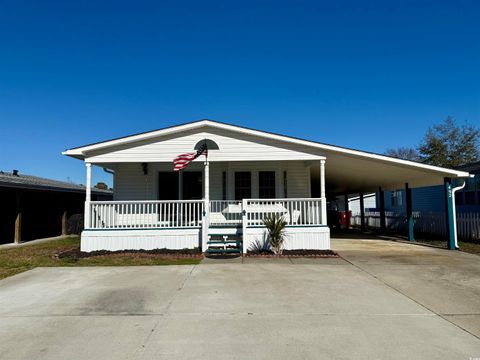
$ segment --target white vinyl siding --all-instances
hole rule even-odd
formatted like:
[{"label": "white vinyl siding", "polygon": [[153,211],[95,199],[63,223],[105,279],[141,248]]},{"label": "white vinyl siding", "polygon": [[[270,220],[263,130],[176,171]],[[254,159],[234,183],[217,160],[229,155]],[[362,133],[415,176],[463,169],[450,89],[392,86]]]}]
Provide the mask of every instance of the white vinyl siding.
[{"label": "white vinyl siding", "polygon": [[[222,191],[222,172],[226,171],[227,187],[227,199],[234,199],[234,171],[250,171],[252,175],[252,198],[258,198],[259,192],[259,186],[258,175],[259,171],[275,171],[275,185],[277,198],[285,197],[283,172],[286,171],[287,177],[287,192],[289,198],[301,198],[310,197],[310,172],[308,162],[300,161],[286,161],[282,162],[223,162],[210,164],[210,198],[214,200],[221,200],[223,196]],[[168,163],[148,163],[148,174],[144,174],[140,163],[121,163],[112,165],[115,172],[114,179],[114,200],[158,200],[159,171],[172,171],[172,162]],[[203,171],[203,163],[195,163],[189,165],[185,171]]]},{"label": "white vinyl siding", "polygon": [[[320,151],[303,145],[289,144],[280,141],[251,135],[234,133],[219,129],[209,129],[208,132],[196,130],[186,132],[181,136],[169,137],[165,136],[150,140],[145,140],[111,149],[104,153],[100,150],[90,153],[86,161],[95,163],[132,162],[170,162],[179,154],[191,151],[197,142],[207,138],[216,142],[220,149],[209,151],[209,158],[210,162],[225,161],[238,161],[253,160],[257,161],[274,160],[310,160],[321,158]],[[194,162],[203,162],[202,157]]]}]

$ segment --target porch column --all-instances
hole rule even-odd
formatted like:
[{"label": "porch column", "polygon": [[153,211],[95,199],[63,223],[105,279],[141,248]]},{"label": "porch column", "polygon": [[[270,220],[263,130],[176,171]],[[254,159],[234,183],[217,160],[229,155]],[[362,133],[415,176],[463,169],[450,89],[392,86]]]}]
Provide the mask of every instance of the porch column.
[{"label": "porch column", "polygon": [[365,230],[365,218],[364,199],[364,194],[360,192],[359,197],[360,214],[361,220],[361,231],[364,232]]},{"label": "porch column", "polygon": [[386,231],[386,225],[385,206],[385,199],[384,192],[380,186],[379,188],[379,198],[380,218],[380,228],[382,233],[385,233]]},{"label": "porch column", "polygon": [[91,191],[91,163],[85,163],[86,169],[86,196],[84,212],[84,229],[86,229],[90,227],[90,213]]},{"label": "porch column", "polygon": [[208,159],[206,159],[204,165],[204,208],[202,228],[202,251],[205,252],[207,248],[208,235],[209,223],[209,203],[210,199],[209,190],[209,164]]},{"label": "porch column", "polygon": [[345,204],[344,202],[345,212],[345,228],[348,229],[350,228],[349,210],[349,208],[348,193],[347,195],[347,193],[344,195],[345,199],[344,197]]},{"label": "porch column", "polygon": [[321,224],[323,225],[327,225],[327,205],[326,201],[325,184],[325,160],[323,159],[321,160],[320,161],[320,187],[321,209]]},{"label": "porch column", "polygon": [[204,194],[205,192],[205,201],[208,203],[210,199],[209,190],[209,163],[207,159],[205,162],[204,172],[205,184]]},{"label": "porch column", "polygon": [[413,216],[412,195],[412,190],[413,189],[409,188],[408,183],[405,184],[406,200],[406,209],[407,231],[408,238],[409,242],[414,240],[414,221]]},{"label": "porch column", "polygon": [[444,181],[445,206],[446,224],[447,242],[448,250],[456,250],[455,243],[455,217],[454,208],[453,204],[454,200],[452,188],[452,183],[451,178],[445,178]]}]

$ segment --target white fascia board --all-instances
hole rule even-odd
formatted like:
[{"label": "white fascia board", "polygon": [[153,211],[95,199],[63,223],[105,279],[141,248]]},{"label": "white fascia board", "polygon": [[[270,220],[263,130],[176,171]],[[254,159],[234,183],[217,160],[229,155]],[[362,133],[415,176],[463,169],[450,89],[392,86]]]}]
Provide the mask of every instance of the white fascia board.
[{"label": "white fascia board", "polygon": [[154,131],[112,140],[77,148],[67,150],[61,153],[65,155],[80,158],[84,158],[87,152],[113,146],[127,144],[132,142],[144,140],[160,136],[172,134],[205,126],[261,137],[296,144],[353,156],[372,159],[395,164],[427,170],[457,177],[469,177],[468,172],[434,166],[372,153],[325,144],[315,142],[267,132],[237,126],[208,120],[201,120],[196,122],[180,125]]},{"label": "white fascia board", "polygon": [[468,177],[469,173],[467,172],[444,168],[415,162],[366,152],[357,150],[350,149],[299,139],[286,136],[268,133],[256,130],[241,128],[232,125],[217,123],[213,123],[214,126],[229,130],[278,140],[316,148],[355,156],[364,157],[387,162],[399,164],[411,167],[417,167],[422,169],[451,174],[460,177]]},{"label": "white fascia board", "polygon": [[61,154],[70,156],[77,155],[85,155],[86,152],[91,151],[98,150],[103,148],[126,144],[137,141],[139,141],[179,132],[188,130],[192,129],[206,125],[207,120],[202,120],[197,122],[181,125],[139,134],[120,138],[85,146],[66,150]]}]

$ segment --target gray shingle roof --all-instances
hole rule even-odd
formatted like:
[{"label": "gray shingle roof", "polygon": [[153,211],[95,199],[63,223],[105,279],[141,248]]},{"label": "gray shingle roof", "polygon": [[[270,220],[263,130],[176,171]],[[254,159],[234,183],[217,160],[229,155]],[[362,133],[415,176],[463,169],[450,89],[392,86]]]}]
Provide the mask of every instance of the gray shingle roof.
[{"label": "gray shingle roof", "polygon": [[[67,182],[50,179],[29,175],[25,175],[20,173],[17,176],[11,173],[0,171],[0,187],[18,188],[27,189],[50,190],[59,191],[78,192],[80,193],[85,192],[85,186],[71,182]],[[112,191],[108,190],[103,190],[94,188],[96,189],[92,189],[92,193],[103,194],[112,194]]]}]

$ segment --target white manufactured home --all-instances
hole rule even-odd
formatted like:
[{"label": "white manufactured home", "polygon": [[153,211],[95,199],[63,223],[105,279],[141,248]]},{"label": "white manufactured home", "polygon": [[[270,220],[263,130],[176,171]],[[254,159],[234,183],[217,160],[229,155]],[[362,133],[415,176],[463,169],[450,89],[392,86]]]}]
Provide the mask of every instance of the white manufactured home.
[{"label": "white manufactured home", "polygon": [[[441,168],[365,152],[232,125],[209,120],[198,121],[66,150],[63,154],[83,160],[86,166],[86,183],[85,224],[81,239],[81,251],[168,248],[172,249],[197,248],[207,251],[212,238],[219,237],[225,244],[227,250],[245,252],[264,243],[267,235],[262,219],[272,214],[277,214],[287,221],[285,249],[330,249],[330,231],[327,225],[327,198],[348,194],[360,194],[382,190],[399,189],[449,183],[446,179],[469,176],[466,172]],[[99,166],[113,173],[114,201],[91,201],[91,166]],[[203,144],[207,144],[208,156],[199,156],[180,172],[173,172],[173,159],[180,154],[198,150]]]}]

